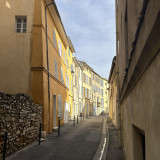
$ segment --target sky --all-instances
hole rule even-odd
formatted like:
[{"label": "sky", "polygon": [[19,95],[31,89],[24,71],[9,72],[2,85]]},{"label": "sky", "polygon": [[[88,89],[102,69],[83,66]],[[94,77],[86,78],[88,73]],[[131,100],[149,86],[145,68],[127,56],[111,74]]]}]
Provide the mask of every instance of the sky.
[{"label": "sky", "polygon": [[76,51],[75,55],[78,60],[84,61],[97,73],[101,76],[108,79],[110,71],[112,60],[116,53],[116,42],[115,19],[115,0],[55,0],[64,26],[67,34],[70,38]]}]

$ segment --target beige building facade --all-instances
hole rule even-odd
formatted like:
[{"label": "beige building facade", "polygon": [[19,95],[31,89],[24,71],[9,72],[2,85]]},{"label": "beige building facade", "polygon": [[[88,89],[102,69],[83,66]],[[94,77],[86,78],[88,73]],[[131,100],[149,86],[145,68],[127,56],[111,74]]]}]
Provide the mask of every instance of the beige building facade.
[{"label": "beige building facade", "polygon": [[160,22],[160,1],[158,0],[148,1],[150,0],[140,0],[136,1],[130,0],[119,1],[115,0],[116,16],[116,61],[116,65],[115,69],[117,73],[118,80],[117,87],[117,98],[119,110],[120,124],[119,128],[120,130],[120,139],[124,152],[126,160],[155,160],[159,159],[160,137],[160,106],[159,108],[160,100],[159,96],[160,94],[160,85],[158,84],[160,77],[160,28],[159,30]]},{"label": "beige building facade", "polygon": [[116,55],[113,59],[111,68],[109,78],[108,80],[109,84],[109,115],[112,120],[112,121],[115,126],[115,127],[119,129],[118,126],[118,116],[119,118],[118,114],[119,116],[118,101],[117,86],[117,81],[118,81],[117,77],[116,66]]},{"label": "beige building facade", "polygon": [[101,89],[103,90],[103,94],[102,99],[103,97],[103,106],[101,106],[105,109],[103,109],[105,114],[106,113],[109,113],[109,84],[107,79],[103,78],[101,78]]}]

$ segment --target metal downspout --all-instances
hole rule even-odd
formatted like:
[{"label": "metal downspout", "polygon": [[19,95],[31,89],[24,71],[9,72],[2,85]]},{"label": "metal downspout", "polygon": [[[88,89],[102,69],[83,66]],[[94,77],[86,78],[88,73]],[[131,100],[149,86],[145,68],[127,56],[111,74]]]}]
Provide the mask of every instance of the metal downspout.
[{"label": "metal downspout", "polygon": [[47,26],[48,28],[47,21],[47,8],[51,5],[53,4],[53,0],[51,3],[46,5],[45,8],[45,18],[46,32],[46,48],[47,62],[48,77],[48,93],[49,107],[49,128],[48,128],[50,132],[50,80],[49,75],[50,77],[49,72],[49,61],[48,46],[48,30]]}]

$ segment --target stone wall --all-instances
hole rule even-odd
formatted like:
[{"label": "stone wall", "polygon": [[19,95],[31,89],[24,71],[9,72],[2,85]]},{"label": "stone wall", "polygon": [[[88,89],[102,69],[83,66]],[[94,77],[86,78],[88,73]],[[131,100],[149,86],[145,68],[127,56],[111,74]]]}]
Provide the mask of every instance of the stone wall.
[{"label": "stone wall", "polygon": [[7,150],[7,155],[9,155],[14,152],[21,148],[30,143],[38,138],[40,121],[41,123],[42,119],[42,105],[34,104],[32,99],[29,97],[23,94],[10,95],[8,94],[0,93],[0,157],[2,157],[3,145],[4,141],[3,138],[6,131],[8,133]]}]

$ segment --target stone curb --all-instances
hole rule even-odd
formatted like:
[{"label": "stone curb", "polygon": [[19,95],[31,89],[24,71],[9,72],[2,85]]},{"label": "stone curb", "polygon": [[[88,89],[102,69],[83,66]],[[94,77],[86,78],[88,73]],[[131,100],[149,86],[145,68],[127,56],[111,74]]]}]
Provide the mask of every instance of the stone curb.
[{"label": "stone curb", "polygon": [[98,148],[94,157],[93,160],[105,160],[106,158],[106,156],[108,148],[109,140],[109,136],[107,122],[107,117],[104,117],[103,123],[102,134],[101,140],[99,144]]}]

